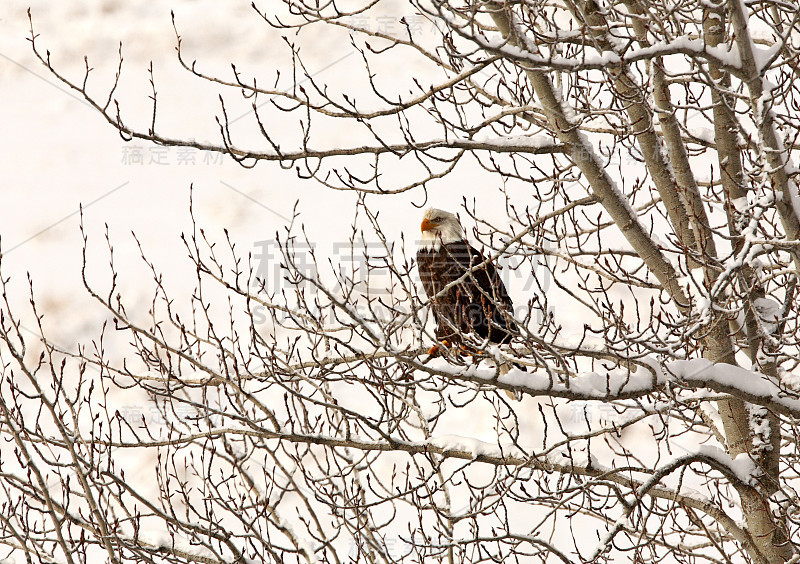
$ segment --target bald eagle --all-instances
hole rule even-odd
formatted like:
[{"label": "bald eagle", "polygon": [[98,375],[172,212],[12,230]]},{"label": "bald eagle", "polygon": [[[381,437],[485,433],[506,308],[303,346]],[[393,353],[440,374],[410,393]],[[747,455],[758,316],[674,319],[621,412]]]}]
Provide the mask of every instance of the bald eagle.
[{"label": "bald eagle", "polygon": [[[425,213],[421,225],[422,236],[417,255],[418,268],[424,289],[430,300],[431,308],[437,324],[435,335],[438,341],[452,345],[462,344],[463,336],[471,334],[484,341],[497,344],[508,343],[518,331],[518,327],[512,316],[513,304],[495,266],[466,241],[463,229],[456,215],[430,207]],[[500,366],[502,372],[508,372],[508,366]],[[431,347],[431,354],[436,353],[437,347]]]}]

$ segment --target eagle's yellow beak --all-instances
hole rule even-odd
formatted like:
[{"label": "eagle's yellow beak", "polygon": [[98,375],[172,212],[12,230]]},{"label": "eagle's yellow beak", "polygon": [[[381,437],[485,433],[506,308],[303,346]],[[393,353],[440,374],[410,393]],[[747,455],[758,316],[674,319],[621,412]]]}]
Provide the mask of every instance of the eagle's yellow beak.
[{"label": "eagle's yellow beak", "polygon": [[421,232],[424,232],[428,230],[434,229],[436,226],[434,223],[429,220],[430,219],[424,218],[421,224]]}]

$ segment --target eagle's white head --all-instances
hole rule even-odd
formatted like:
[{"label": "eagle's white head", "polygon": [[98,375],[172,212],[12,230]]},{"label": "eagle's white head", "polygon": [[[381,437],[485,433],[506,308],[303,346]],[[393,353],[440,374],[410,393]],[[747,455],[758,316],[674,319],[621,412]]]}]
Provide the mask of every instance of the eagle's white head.
[{"label": "eagle's white head", "polygon": [[421,225],[421,234],[420,249],[438,251],[442,244],[447,244],[465,239],[463,229],[458,219],[454,214],[434,208],[430,208],[425,211]]}]

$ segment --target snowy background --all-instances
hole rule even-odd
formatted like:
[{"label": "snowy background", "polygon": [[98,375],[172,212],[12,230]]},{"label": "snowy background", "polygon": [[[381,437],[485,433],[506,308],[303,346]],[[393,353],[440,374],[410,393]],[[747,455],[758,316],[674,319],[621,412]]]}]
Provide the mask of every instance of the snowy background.
[{"label": "snowy background", "polygon": [[[124,68],[117,96],[127,124],[144,131],[150,120],[148,67],[152,60],[159,101],[159,127],[164,135],[220,143],[215,117],[220,114],[217,90],[183,70],[176,59],[171,9],[182,37],[185,56],[206,71],[228,76],[231,62],[251,76],[273,77],[276,68],[287,68],[288,50],[277,32],[268,27],[250,7],[250,1],[177,0],[168,4],[142,0],[48,2],[44,0],[13,0],[0,6],[0,81],[2,85],[0,156],[3,198],[0,213],[4,276],[12,279],[10,299],[33,338],[26,273],[30,273],[49,337],[66,349],[95,338],[108,314],[88,297],[81,280],[80,205],[89,242],[90,277],[106,281],[108,272],[104,233],[107,224],[120,272],[119,291],[131,302],[140,301],[143,311],[152,296],[152,279],[140,260],[134,232],[147,256],[164,275],[167,288],[192,288],[194,272],[179,235],[191,230],[188,206],[191,185],[196,219],[212,240],[223,241],[225,228],[242,254],[259,253],[260,245],[290,223],[295,206],[311,240],[317,244],[321,256],[332,255],[337,243],[347,243],[356,202],[355,194],[328,190],[273,163],[263,162],[248,170],[217,154],[124,141],[79,95],[62,85],[36,60],[30,48],[27,9],[30,5],[38,46],[51,52],[53,65],[73,80],[81,80],[85,55],[92,70],[88,90],[104,100],[117,69],[119,41],[123,43]],[[390,241],[406,237],[406,257],[414,257],[422,204],[457,211],[465,194],[477,199],[485,220],[499,223],[504,215],[501,179],[473,166],[460,166],[454,174],[431,185],[428,201],[420,191],[387,198],[371,197],[369,207],[382,212],[381,224]],[[348,85],[352,68],[359,62],[341,36],[305,36],[296,39],[310,71],[323,80]],[[419,76],[425,67],[403,60],[382,77],[401,84]],[[336,128],[316,132],[319,146],[350,146],[355,143]],[[479,429],[480,419],[452,423],[463,434],[490,440],[492,429]],[[252,121],[246,105],[234,91],[227,95],[239,123]],[[509,289],[516,303],[525,304],[524,280],[520,272],[510,277]],[[134,404],[138,399],[115,398],[118,405]],[[582,419],[580,401],[570,408]],[[392,25],[388,20],[374,25]]]},{"label": "snowy background", "polygon": [[[258,255],[291,221],[294,206],[323,263],[351,236],[356,195],[329,190],[267,161],[249,170],[216,153],[126,141],[76,93],[54,78],[30,50],[29,6],[40,52],[50,51],[53,66],[72,80],[82,81],[85,56],[91,69],[88,92],[105,100],[117,70],[120,40],[124,59],[122,78],[115,94],[127,125],[146,131],[150,118],[148,66],[152,62],[158,95],[160,132],[168,136],[221,144],[215,117],[221,114],[217,89],[186,72],[177,61],[171,10],[182,39],[183,55],[204,71],[230,78],[230,65],[267,81],[290,68],[287,44],[252,10],[249,0],[230,2],[180,0],[167,4],[142,0],[49,2],[11,0],[0,8],[0,78],[3,85],[0,109],[4,133],[0,150],[3,198],[0,213],[4,276],[10,279],[10,299],[32,344],[38,336],[29,307],[28,272],[49,339],[68,350],[97,338],[108,313],[88,296],[81,281],[80,205],[88,238],[89,278],[100,288],[107,288],[109,277],[106,226],[113,246],[120,293],[144,315],[153,297],[153,282],[131,233],[135,234],[146,256],[164,276],[166,288],[179,299],[194,287],[194,270],[179,235],[190,232],[189,197],[193,186],[194,216],[211,240],[224,243],[226,228],[241,256]],[[423,204],[457,211],[464,196],[476,199],[484,219],[503,224],[502,180],[471,164],[432,185],[427,197],[421,190],[386,198],[370,197],[369,207],[381,213],[381,226],[391,242],[405,236],[405,256],[410,259],[415,255]],[[294,37],[314,78],[338,85],[358,85],[352,74],[359,61],[344,36],[323,34]],[[265,149],[265,142],[252,132],[256,120],[237,91],[225,92],[229,116],[235,116],[241,147]],[[380,75],[390,88],[418,79],[429,66],[407,58]],[[333,147],[357,144],[338,127],[316,130],[316,147]],[[527,278],[521,271],[508,272],[507,283],[516,303],[525,305]],[[489,441],[493,430],[480,427],[466,411],[453,428]],[[128,389],[110,400],[123,414],[147,399]],[[393,29],[405,5],[392,16],[366,23]],[[280,131],[290,136],[298,129],[293,121]]]},{"label": "snowy background", "polygon": [[[301,220],[321,252],[331,252],[337,242],[347,242],[355,201],[354,194],[326,190],[275,163],[262,162],[250,171],[219,155],[188,149],[158,147],[138,141],[126,142],[76,93],[57,81],[31,53],[27,9],[30,5],[38,46],[51,52],[53,65],[74,81],[82,78],[85,55],[91,70],[89,92],[104,100],[115,76],[120,40],[124,59],[122,78],[116,94],[127,124],[146,130],[150,118],[148,65],[152,60],[159,102],[158,122],[161,133],[220,144],[215,117],[221,113],[216,90],[182,69],[176,58],[176,39],[169,11],[174,11],[186,58],[198,60],[199,68],[229,77],[232,62],[252,76],[271,80],[277,68],[287,69],[288,50],[279,33],[265,25],[247,2],[178,1],[167,4],[144,1],[84,1],[58,2],[13,0],[0,7],[0,76],[3,85],[0,109],[4,133],[0,147],[3,200],[0,216],[5,275],[14,278],[15,299],[28,300],[24,274],[30,271],[43,312],[57,320],[50,335],[66,347],[95,332],[97,317],[92,317],[80,278],[79,205],[84,205],[84,221],[98,273],[106,271],[103,228],[107,223],[118,259],[132,271],[141,265],[131,231],[135,232],[149,258],[170,278],[187,275],[179,267],[189,267],[178,235],[189,228],[189,188],[193,185],[196,217],[209,235],[221,237],[225,227],[241,251],[259,253],[259,242],[274,239],[275,232],[288,224],[296,201]],[[421,212],[414,204],[457,210],[464,194],[476,197],[487,220],[503,217],[500,179],[483,173],[478,167],[461,167],[451,176],[434,184],[427,201],[421,192],[370,201],[371,208],[385,211],[382,225],[392,240],[406,234],[409,254],[414,252]],[[294,38],[315,78],[346,85],[357,59],[343,36],[306,35]],[[229,91],[225,98],[244,133],[239,139],[244,147],[259,149],[264,143],[248,146],[246,129],[256,123],[238,93]],[[408,82],[424,68],[411,59],[381,75],[384,79]],[[121,290],[148,300],[151,290],[138,273],[121,277]],[[349,146],[353,143],[336,128],[316,131],[319,146]],[[391,28],[399,16],[370,23]]]}]

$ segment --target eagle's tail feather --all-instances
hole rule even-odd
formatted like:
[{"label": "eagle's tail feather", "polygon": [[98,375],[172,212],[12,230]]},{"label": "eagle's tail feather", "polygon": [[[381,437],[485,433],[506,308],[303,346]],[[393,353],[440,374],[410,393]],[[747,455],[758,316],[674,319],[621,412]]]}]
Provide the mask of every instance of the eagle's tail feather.
[{"label": "eagle's tail feather", "polygon": [[[517,368],[523,371],[527,371],[523,365],[517,363],[501,362],[498,368],[500,375],[505,375],[510,372],[512,368]],[[504,390],[505,392],[512,400],[521,401],[522,397],[521,391],[513,390]]]}]

